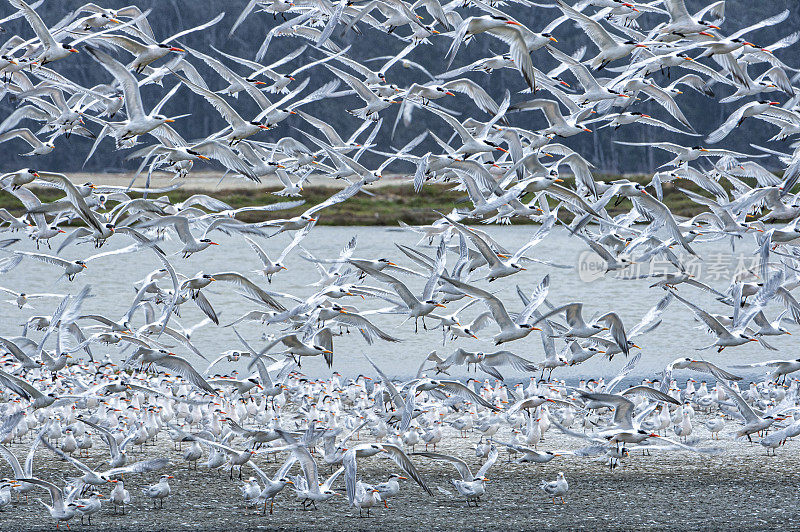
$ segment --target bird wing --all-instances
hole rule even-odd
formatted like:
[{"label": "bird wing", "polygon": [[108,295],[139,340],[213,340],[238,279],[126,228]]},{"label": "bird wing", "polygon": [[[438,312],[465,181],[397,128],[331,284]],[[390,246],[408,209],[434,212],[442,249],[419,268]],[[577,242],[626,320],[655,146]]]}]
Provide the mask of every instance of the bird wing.
[{"label": "bird wing", "polygon": [[353,76],[339,69],[328,64],[325,64],[325,67],[348,84],[357,94],[361,99],[368,103],[369,103],[377,99],[377,97],[364,83]]},{"label": "bird wing", "polygon": [[473,81],[466,78],[462,78],[445,83],[441,86],[447,89],[467,95],[478,108],[491,115],[496,115],[499,109],[497,104],[489,95],[486,91]]},{"label": "bird wing", "polygon": [[167,467],[170,463],[169,459],[164,457],[139,461],[125,466],[107,470],[104,474],[108,477],[119,475],[152,472]]},{"label": "bird wing", "polygon": [[452,285],[470,295],[481,298],[492,313],[494,319],[502,329],[511,328],[515,327],[516,325],[509,315],[502,302],[497,297],[486,291],[473,286],[443,275],[441,278]]},{"label": "bird wing", "polygon": [[680,402],[665,393],[650,387],[641,385],[632,387],[622,392],[622,395],[637,395],[646,397],[653,400],[669,402],[676,405],[680,405]]},{"label": "bird wing", "polygon": [[107,53],[86,44],[83,48],[110,73],[111,73],[120,85],[123,91],[126,113],[130,120],[145,116],[145,112],[140,93],[138,82],[132,73],[123,65]]},{"label": "bird wing", "polygon": [[696,316],[702,321],[720,338],[727,338],[732,336],[730,332],[715,318],[707,312],[701,309],[692,303],[683,298],[673,291],[673,294],[675,298],[682,302],[691,309]]},{"label": "bird wing", "polygon": [[33,8],[22,0],[9,0],[9,3],[15,8],[21,12],[31,26],[34,31],[41,42],[45,47],[49,48],[58,46],[58,44],[50,33],[43,21]]},{"label": "bird wing", "polygon": [[760,421],[760,419],[744,399],[729,386],[724,380],[720,380],[719,382],[723,387],[728,397],[733,400],[739,410],[739,411],[747,423],[751,423]]},{"label": "bird wing", "polygon": [[385,341],[394,342],[402,341],[398,338],[394,337],[383,331],[366,318],[358,314],[345,311],[335,318],[335,321],[358,328],[362,334],[367,343],[371,345],[375,336]]},{"label": "bird wing", "polygon": [[532,372],[536,371],[536,364],[507,350],[484,354],[483,363],[486,365],[495,367],[507,365],[520,372]]},{"label": "bird wing", "polygon": [[420,302],[407,287],[406,285],[396,278],[390,275],[372,268],[363,264],[359,264],[355,261],[347,261],[379,280],[390,285],[397,293],[406,305],[410,308]]},{"label": "bird wing", "polygon": [[52,483],[36,478],[25,478],[21,479],[16,479],[24,482],[37,485],[46,489],[50,492],[53,508],[58,511],[63,511],[64,507],[64,499],[62,490]]},{"label": "bird wing", "polygon": [[28,400],[32,400],[44,396],[41,392],[26,381],[0,370],[0,384],[10,389],[15,393]]},{"label": "bird wing", "polygon": [[719,367],[707,361],[693,360],[687,367],[687,368],[702,372],[713,374],[717,379],[722,379],[732,381],[737,381],[742,379],[742,378]]},{"label": "bird wing", "polygon": [[597,46],[601,51],[608,48],[614,48],[617,44],[617,40],[612,37],[599,23],[580,12],[574,9],[561,0],[556,0],[559,7],[564,13],[568,17],[576,22],[586,34]]},{"label": "bird wing", "polygon": [[430,495],[433,494],[429,487],[428,487],[412,462],[402,449],[392,444],[382,443],[381,446],[389,455],[392,460],[411,478]]},{"label": "bird wing", "polygon": [[16,254],[21,255],[27,256],[33,259],[37,260],[64,268],[65,268],[72,264],[71,262],[57,257],[45,254],[32,252],[19,251],[15,251]]},{"label": "bird wing", "polygon": [[23,364],[23,366],[30,367],[32,368],[37,366],[38,364],[34,361],[26,354],[13,342],[7,339],[0,337],[0,342],[17,360]]},{"label": "bird wing", "polygon": [[245,121],[223,97],[209,90],[199,86],[184,78],[177,74],[174,74],[194,92],[207,100],[231,126],[243,125]]},{"label": "bird wing", "polygon": [[286,310],[285,307],[251,281],[242,275],[236,272],[224,272],[211,275],[217,280],[234,284],[243,289],[248,294],[264,303],[275,310],[281,312]]},{"label": "bird wing", "polygon": [[441,389],[452,395],[481,404],[481,405],[494,411],[499,411],[499,409],[487,401],[463,384],[457,381],[443,380],[439,380],[437,388]]},{"label": "bird wing", "polygon": [[499,455],[498,449],[493,445],[491,445],[489,454],[487,459],[477,473],[475,478],[480,478],[485,477],[486,474],[491,467],[496,461]]},{"label": "bird wing", "polygon": [[216,395],[214,388],[210,386],[195,368],[186,360],[178,356],[168,355],[154,362],[156,365],[173,370],[196,387],[200,388],[213,395]]},{"label": "bird wing", "polygon": [[0,454],[9,464],[12,468],[15,478],[19,478],[25,476],[24,472],[19,462],[14,454],[8,449],[4,446],[0,444]]},{"label": "bird wing", "polygon": [[411,453],[415,456],[422,456],[433,459],[446,461],[452,464],[456,469],[463,481],[469,482],[473,481],[475,477],[471,473],[467,464],[462,460],[452,456],[439,453],[429,452]]}]

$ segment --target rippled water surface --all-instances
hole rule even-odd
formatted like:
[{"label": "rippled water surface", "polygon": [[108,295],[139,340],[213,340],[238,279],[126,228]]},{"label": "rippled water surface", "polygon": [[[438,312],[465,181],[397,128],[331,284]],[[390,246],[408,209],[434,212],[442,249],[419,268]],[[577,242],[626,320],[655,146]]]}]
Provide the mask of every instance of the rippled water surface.
[{"label": "rippled water surface", "polygon": [[[488,284],[475,273],[476,284],[496,292],[511,311],[522,309],[514,285],[529,293],[548,272],[551,276],[549,299],[554,305],[583,301],[587,320],[598,312],[616,311],[630,330],[665,293],[662,289],[649,287],[653,279],[619,281],[609,276],[594,279],[591,260],[586,260],[586,245],[558,227],[527,255],[572,267],[559,269],[535,263],[515,276]],[[28,259],[0,280],[3,286],[24,292],[76,292],[88,282],[95,297],[86,302],[84,311],[120,319],[135,296],[133,284],[161,265],[149,250],[133,254],[104,257],[90,262],[88,268],[71,283],[63,280],[55,284],[58,268]],[[491,342],[462,339],[442,345],[442,330],[414,332],[412,321],[403,324],[401,315],[370,316],[384,330],[403,339],[402,343],[365,344],[357,333],[335,338],[334,369],[345,375],[374,372],[360,353],[367,352],[389,376],[410,377],[431,349],[446,357],[457,347],[488,352],[495,350]],[[723,366],[768,358],[795,358],[793,335],[769,340],[780,352],[767,352],[756,344],[727,349],[719,355],[716,350],[696,351],[714,340],[701,329],[690,310],[675,300],[665,313],[662,325],[647,335],[634,339],[642,348],[642,358],[632,376],[653,376],[675,357],[702,356]],[[352,236],[359,237],[355,257],[388,257],[408,267],[414,266],[394,244],[416,245],[419,236],[401,229],[368,227],[316,227],[301,244],[318,257],[335,257]],[[163,244],[178,272],[187,275],[231,271],[250,272],[260,266],[257,256],[241,238],[214,235],[220,244],[184,260],[175,254],[180,242],[167,242]],[[724,292],[732,268],[751,265],[755,244],[749,237],[738,242],[734,253],[728,240],[694,245],[705,260],[690,263],[699,277]],[[315,265],[302,259],[295,250],[287,260],[288,269],[275,277],[271,286],[254,272],[246,275],[268,289],[306,297],[319,287],[310,286],[320,278]],[[217,281],[204,290],[225,325],[255,307],[236,292],[235,286]],[[191,340],[206,357],[212,360],[225,350],[241,347],[231,328],[209,326],[196,331]],[[52,313],[57,300],[35,301],[35,308],[20,310],[6,302],[0,305],[0,329],[5,337],[21,334],[21,325],[31,315]],[[614,375],[626,362],[619,356],[610,362],[597,357],[579,366],[557,369],[553,376],[568,379]],[[524,244],[539,227],[535,226],[483,227],[501,244],[512,250]],[[541,339],[537,333],[504,347],[535,362],[544,358]],[[689,286],[681,286],[679,292],[713,313],[729,313],[729,308],[715,301],[711,296]],[[248,322],[238,326],[239,332],[256,347],[263,345],[261,333],[280,333],[279,324],[265,329],[260,323]],[[283,234],[260,242],[270,257],[276,257],[291,238]],[[179,322],[186,328],[204,317],[192,302],[182,306]],[[314,377],[330,373],[321,359],[303,359],[303,371]],[[72,259],[84,258],[96,252],[89,243],[67,248],[61,255]],[[387,302],[351,298],[343,300],[364,309],[385,307]],[[423,279],[399,275],[414,291],[421,292]],[[130,244],[126,237],[115,237],[102,251]],[[95,355],[109,351],[115,357],[121,357],[119,347],[96,346]],[[201,366],[205,363],[179,345],[173,349]],[[469,320],[485,308],[477,303],[464,314]],[[478,335],[488,339],[497,331],[493,323]],[[526,377],[507,369],[503,374],[516,380]],[[772,320],[781,309],[776,306],[767,313]],[[449,305],[448,312],[464,303],[456,302]],[[26,241],[23,249],[36,249],[33,244]],[[140,313],[134,322],[138,326],[144,322]],[[366,279],[369,285],[384,286],[372,279]],[[464,377],[467,373],[455,371],[452,375]],[[419,248],[433,256],[434,249]],[[457,257],[449,254],[450,267]],[[556,340],[557,349],[563,348],[563,342]],[[245,371],[245,362],[239,362],[239,369]],[[236,368],[221,366],[221,370],[229,371]]]}]

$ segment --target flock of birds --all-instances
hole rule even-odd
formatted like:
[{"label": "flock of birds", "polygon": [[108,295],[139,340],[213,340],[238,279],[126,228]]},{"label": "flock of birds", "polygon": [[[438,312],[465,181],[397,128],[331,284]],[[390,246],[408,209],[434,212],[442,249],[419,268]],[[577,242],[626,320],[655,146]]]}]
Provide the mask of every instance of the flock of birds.
[{"label": "flock of birds", "polygon": [[[458,473],[443,492],[478,505],[501,449],[518,462],[546,463],[565,454],[598,458],[615,468],[635,450],[712,453],[716,448],[697,445],[698,433],[717,437],[732,421],[736,438],[757,439],[770,453],[800,432],[798,381],[786,379],[800,368],[800,359],[755,362],[773,372],[763,381],[739,388],[740,376],[700,357],[675,359],[656,378],[622,390],[620,385],[643,355],[632,353],[660,323],[668,305],[685,305],[711,334],[717,352],[754,342],[771,351],[767,338],[785,335],[800,322],[800,304],[792,293],[800,284],[800,202],[794,191],[800,172],[800,143],[787,152],[753,145],[756,154],[662,142],[646,143],[674,156],[645,183],[594,179],[591,162],[561,142],[566,138],[604,128],[656,127],[691,138],[699,136],[680,108],[682,90],[698,91],[720,102],[746,101],[704,140],[716,145],[743,123],[779,129],[773,140],[793,140],[800,132],[796,69],[775,55],[800,40],[800,31],[772,43],[752,44],[746,34],[786,21],[788,10],[726,35],[724,0],[691,14],[681,0],[583,0],[572,6],[562,0],[452,1],[251,0],[230,31],[250,17],[274,22],[253,61],[217,50],[191,50],[180,38],[222,22],[224,14],[163,39],[152,32],[146,12],[134,6],[113,10],[88,2],[50,28],[41,19],[43,1],[6,0],[13,10],[0,24],[23,17],[33,31],[7,38],[0,48],[1,95],[19,104],[0,124],[0,142],[29,143],[32,166],[0,175],[0,187],[25,207],[21,218],[0,210],[7,237],[0,242],[0,279],[29,260],[48,264],[59,281],[86,278],[98,257],[150,254],[162,266],[134,284],[134,297],[121,317],[92,313],[92,284],[75,293],[26,293],[23,286],[1,288],[12,297],[3,308],[0,369],[0,455],[10,466],[0,484],[0,510],[14,511],[14,499],[48,491],[42,503],[57,525],[98,513],[103,496],[123,512],[134,496],[161,506],[173,493],[169,476],[133,495],[124,487],[131,477],[171,467],[163,448],[144,445],[164,438],[183,445],[182,460],[235,474],[255,472],[240,488],[246,504],[265,508],[290,488],[307,509],[341,494],[361,513],[385,504],[410,480],[430,496],[436,493],[417,468],[422,461],[448,461]],[[358,256],[355,237],[337,256],[316,257],[301,244],[327,209],[368,191],[389,166],[413,175],[414,191],[447,181],[468,198],[429,225],[405,228],[420,235],[418,246],[398,246],[395,257]],[[550,275],[512,298],[499,288],[535,262],[557,271],[563,267],[535,254],[557,224],[606,262],[606,275],[655,259],[667,260],[673,271],[648,275],[665,296],[632,328],[611,309],[587,320],[580,301],[556,305],[549,301]],[[307,356],[334,362],[334,338],[353,329],[367,344],[402,341],[373,322],[390,319],[414,334],[434,323],[446,341],[462,342],[449,357],[426,356],[412,380],[395,381],[363,350],[372,372],[354,378],[306,379],[300,365]],[[79,184],[36,163],[74,134],[96,139],[87,160],[104,140],[140,160],[148,180],[143,188]],[[206,194],[173,204],[165,193],[177,187],[151,188],[150,175],[158,169],[189,180],[198,161],[215,161],[233,177],[256,181],[275,175],[285,187],[276,194],[296,198],[238,210]],[[222,326],[205,288],[223,282],[247,311],[233,323],[261,323],[264,335],[216,356],[191,340],[196,328]],[[724,293],[698,280],[684,267],[687,259],[701,258],[703,243],[725,239],[756,252],[758,267],[732,275]],[[211,248],[216,231],[250,247],[262,263],[259,280],[242,271],[181,275],[180,261]],[[228,126],[189,141],[176,132],[182,117],[159,112],[180,90],[204,99]],[[427,132],[397,150],[374,142],[392,104],[399,106],[395,126],[414,117],[445,122],[454,132],[449,140]],[[553,370],[616,354],[629,359],[617,378],[569,384],[552,378]],[[403,41],[398,55],[357,60],[335,42],[345,34],[374,32]],[[275,291],[292,252],[315,265],[321,275],[310,298]],[[535,220],[530,240],[510,251],[470,222],[504,223]],[[275,218],[276,213],[303,205],[304,185],[312,174],[348,184],[295,217]],[[109,82],[85,88],[57,72],[75,53],[88,54]],[[475,453],[484,463],[474,475],[463,458],[436,452],[437,443],[479,431]],[[445,70],[435,75],[409,58],[439,39],[450,43]],[[325,100],[330,114],[343,112],[346,100],[356,130],[347,135],[300,107]],[[485,89],[499,69],[518,72],[522,90],[497,102]],[[489,39],[506,52],[451,69],[454,59],[475,40]],[[704,209],[689,220],[674,215],[662,200],[664,183]],[[385,482],[360,477],[358,463],[377,454],[395,463]],[[532,29],[509,14],[535,5],[551,9],[553,21]],[[293,37],[309,42],[271,65],[262,64],[272,42]],[[536,331],[546,358],[537,362],[514,353],[515,343]],[[581,444],[576,450],[540,450],[540,440],[553,428]],[[109,239],[121,245],[74,262],[60,255],[84,242],[101,249]],[[40,478],[36,460],[62,459],[68,481]],[[564,51],[556,36],[580,28],[594,48]],[[51,314],[31,317],[17,336],[15,311],[53,300]],[[263,133],[295,114],[302,121],[292,136],[264,141]],[[567,479],[563,473],[540,487],[553,502],[568,493]],[[183,305],[197,306],[208,318],[190,329],[178,323]],[[715,380],[680,387],[673,375],[678,371],[705,372]],[[469,351],[469,343],[485,330],[500,349],[492,353]],[[144,103],[140,87],[173,84],[160,101]],[[722,312],[706,311],[693,302],[701,292],[714,295]],[[464,383],[447,373],[461,366],[487,374]],[[31,187],[58,189],[63,198],[42,203]],[[254,462],[265,456],[284,460],[271,476]],[[431,80],[402,87],[401,67]],[[244,99],[252,99],[262,111],[243,117],[235,108]],[[662,120],[636,110],[646,100],[663,108]],[[506,369],[532,376],[529,383],[513,384],[502,377]],[[108,458],[103,466],[90,466],[81,459],[91,450]],[[307,90],[314,72],[325,72],[335,80]],[[244,373],[241,379],[213,372],[221,362]],[[275,260],[273,248],[283,232],[292,239]],[[20,232],[35,240],[37,251],[21,250]],[[243,212],[262,214],[264,221],[249,224],[237,218]],[[417,148],[429,136],[439,148],[421,155]],[[544,73],[534,65],[551,57],[559,67]],[[358,162],[364,156],[384,161],[374,170]],[[460,94],[468,97],[458,112],[447,107]],[[203,79],[194,67],[202,63],[216,74]],[[180,242],[174,255],[166,253],[174,234]],[[380,302],[381,308],[357,308],[365,300]],[[628,210],[608,212],[627,198]],[[567,165],[575,182],[559,177]],[[146,455],[131,461],[135,445]],[[336,471],[323,480],[320,466]],[[21,464],[12,446],[27,453]],[[482,311],[467,323],[466,311]],[[357,442],[363,431],[374,441]],[[302,56],[301,67],[285,67]]]}]

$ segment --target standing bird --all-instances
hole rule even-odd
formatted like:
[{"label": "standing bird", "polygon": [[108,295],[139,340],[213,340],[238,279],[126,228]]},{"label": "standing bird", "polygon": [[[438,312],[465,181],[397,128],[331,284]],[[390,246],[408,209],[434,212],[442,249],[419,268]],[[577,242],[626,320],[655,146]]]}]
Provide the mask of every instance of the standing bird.
[{"label": "standing bird", "polygon": [[144,495],[153,500],[155,509],[158,500],[160,503],[160,508],[163,508],[163,504],[164,500],[171,495],[171,488],[168,482],[169,479],[173,479],[173,476],[164,474],[160,478],[158,483],[142,489]]},{"label": "standing bird", "polygon": [[122,479],[114,479],[110,481],[115,484],[115,485],[109,497],[114,507],[114,511],[116,514],[117,506],[122,506],[122,515],[125,515],[125,506],[130,504],[131,498],[129,491],[124,488],[124,483]]},{"label": "standing bird", "polygon": [[552,503],[555,504],[555,498],[559,497],[563,505],[565,502],[563,496],[568,492],[569,486],[563,472],[559,472],[556,480],[548,482],[543,480],[541,483],[540,488],[552,499]]},{"label": "standing bird", "polygon": [[478,471],[476,475],[472,475],[471,471],[465,462],[457,458],[439,453],[423,452],[413,454],[437,460],[441,460],[449,462],[455,467],[461,478],[459,479],[451,479],[452,484],[461,496],[465,498],[469,507],[473,503],[477,506],[481,496],[485,494],[485,484],[489,480],[485,475],[498,458],[499,452],[496,447],[492,445],[487,459]]}]

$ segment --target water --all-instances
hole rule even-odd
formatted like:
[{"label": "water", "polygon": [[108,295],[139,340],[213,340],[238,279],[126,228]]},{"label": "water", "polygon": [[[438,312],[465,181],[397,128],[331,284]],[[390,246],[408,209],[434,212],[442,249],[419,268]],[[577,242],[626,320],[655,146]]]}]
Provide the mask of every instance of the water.
[{"label": "water", "polygon": [[[619,313],[627,329],[632,328],[650,308],[665,295],[661,288],[648,288],[652,279],[621,281],[608,276],[593,280],[585,244],[557,228],[527,255],[581,268],[559,269],[534,263],[524,272],[489,284],[479,279],[475,284],[496,291],[511,312],[522,308],[514,286],[518,284],[528,294],[548,272],[552,276],[548,300],[556,305],[582,300],[586,320],[598,313],[612,311]],[[0,278],[0,286],[30,293],[77,293],[87,282],[96,296],[84,303],[83,312],[101,314],[117,320],[125,313],[135,294],[133,283],[162,265],[149,250],[133,254],[104,257],[89,262],[89,267],[71,283],[65,280],[55,283],[60,269],[26,258],[15,270]],[[766,351],[755,343],[728,349],[719,354],[715,350],[695,351],[715,340],[699,327],[692,313],[676,300],[666,310],[660,328],[634,340],[642,349],[642,358],[631,377],[654,377],[668,363],[678,357],[702,357],[723,367],[773,358],[796,358],[794,335],[768,339],[779,351]],[[491,342],[461,339],[443,346],[441,329],[414,334],[412,321],[401,325],[402,316],[370,316],[377,325],[389,333],[403,339],[403,343],[378,342],[369,347],[357,333],[334,338],[334,370],[346,376],[375,373],[361,354],[366,351],[389,377],[411,378],[424,358],[434,349],[444,358],[459,346],[469,350],[496,351]],[[220,244],[184,260],[175,254],[180,242],[166,242],[163,246],[178,273],[191,276],[200,271],[207,273],[238,271],[268,289],[303,296],[311,295],[317,287],[309,286],[319,279],[315,266],[293,252],[286,261],[289,270],[275,276],[271,285],[250,271],[260,267],[258,259],[241,237],[213,234]],[[413,245],[419,240],[416,234],[394,228],[364,227],[316,227],[301,244],[318,257],[335,257],[354,234],[359,239],[354,257],[389,257],[410,268],[414,265],[395,247],[395,243]],[[739,242],[733,255],[728,240],[693,244],[704,260],[691,263],[699,278],[724,292],[733,268],[752,265],[754,244],[749,238]],[[254,308],[230,283],[216,282],[203,290],[225,325]],[[50,315],[58,302],[54,299],[34,301],[34,309],[19,310],[7,302],[0,303],[0,333],[6,337],[20,335],[25,321],[32,315]],[[232,329],[210,326],[196,330],[191,341],[211,361],[223,351],[242,348]],[[584,377],[613,377],[626,362],[619,354],[611,362],[597,356],[578,366],[555,369],[554,376],[572,381]],[[526,242],[539,226],[482,227],[501,244],[513,250]],[[501,346],[534,362],[545,358],[540,336],[536,331],[526,339]],[[681,284],[678,292],[712,313],[729,313],[729,307],[715,301],[711,295]],[[260,323],[244,322],[236,328],[255,347],[263,346],[262,333],[280,333],[281,324],[264,328]],[[291,239],[286,234],[259,241],[270,257],[276,257]],[[313,378],[331,373],[320,358],[304,358],[302,370]],[[179,323],[187,327],[204,318],[192,302],[182,305]],[[71,259],[84,258],[96,252],[89,243],[64,249],[61,256]],[[387,302],[347,298],[341,301],[366,309],[385,307]],[[95,357],[110,352],[116,360],[122,357],[119,346],[94,345]],[[204,369],[205,363],[179,344],[172,349]],[[102,248],[102,252],[130,244],[130,240],[119,235]],[[413,291],[420,293],[423,279],[399,275]],[[485,309],[478,303],[464,313],[462,323]],[[219,365],[220,371],[237,369],[246,374],[246,362],[242,361],[233,366]],[[515,381],[528,377],[504,367],[502,374]],[[493,323],[478,335],[490,339],[497,329]],[[14,249],[35,250],[33,243],[26,240]],[[782,310],[773,303],[767,315],[772,319]],[[462,379],[469,374],[454,368],[451,374]],[[141,312],[135,319],[136,327],[144,324]],[[367,285],[385,286],[368,277]],[[463,302],[450,303],[448,311],[461,306]],[[160,340],[170,345],[175,343],[165,336]],[[96,324],[81,319],[82,327]],[[563,348],[563,342],[556,340],[557,351]],[[456,258],[452,254],[448,256],[451,266]]]}]

